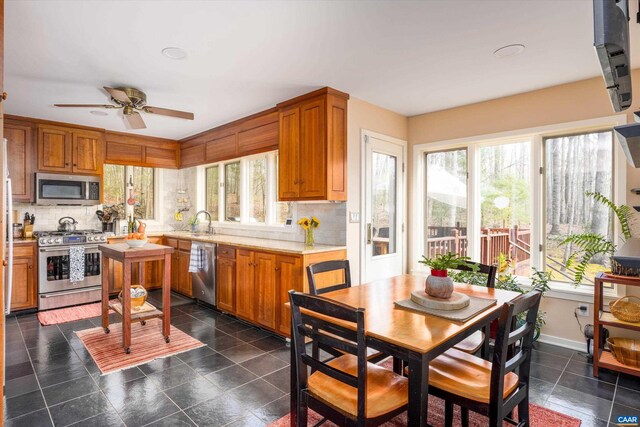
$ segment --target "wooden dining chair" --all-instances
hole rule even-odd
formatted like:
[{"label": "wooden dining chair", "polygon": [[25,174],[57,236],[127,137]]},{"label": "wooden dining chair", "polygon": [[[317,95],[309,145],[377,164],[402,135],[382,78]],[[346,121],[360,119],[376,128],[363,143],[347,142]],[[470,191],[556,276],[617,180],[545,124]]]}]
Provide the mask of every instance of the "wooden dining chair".
[{"label": "wooden dining chair", "polygon": [[[459,405],[461,409],[462,426],[468,426],[469,410],[488,416],[490,427],[502,426],[504,419],[518,426],[529,426],[529,378],[533,339],[537,314],[542,294],[536,289],[503,305],[498,323],[498,329],[493,356],[491,362],[455,349],[451,349],[434,359],[429,365],[429,393],[445,400],[445,426],[451,426],[452,422],[454,405]],[[512,412],[517,405],[518,411],[518,423],[511,419]],[[525,322],[519,326],[517,322],[518,316],[525,316]]]},{"label": "wooden dining chair", "polygon": [[[470,354],[476,354],[482,349],[486,338],[486,334],[488,334],[488,327],[484,327],[484,331],[478,331],[459,343],[454,348]],[[468,263],[477,266],[477,273],[485,274],[487,278],[486,285],[489,288],[494,288],[497,274],[497,267],[492,265],[488,265],[480,263],[470,262]],[[456,269],[462,271],[475,271],[472,267],[461,266]],[[484,358],[489,355],[483,354]]]},{"label": "wooden dining chair", "polygon": [[[309,408],[339,425],[360,426],[379,425],[405,411],[408,403],[408,379],[392,371],[366,361],[367,347],[365,333],[365,309],[352,307],[321,297],[293,291],[289,292],[292,317],[292,344],[294,353],[295,369],[291,374],[296,376],[296,389],[290,391],[297,394],[297,407],[290,409],[296,411],[298,426],[307,426],[307,412]],[[324,347],[332,347],[340,351],[342,355],[328,361],[323,361],[307,352],[306,339],[319,342]],[[309,368],[314,371],[309,376]]]},{"label": "wooden dining chair", "polygon": [[[350,265],[348,260],[332,260],[313,264],[307,266],[307,273],[309,285],[309,293],[318,296],[329,292],[351,287],[351,282]],[[323,287],[318,287],[316,274],[332,273],[336,276],[342,277],[338,281],[343,283],[338,283]],[[389,357],[387,354],[381,352],[368,350],[368,362],[377,363]],[[339,356],[342,354],[331,348],[324,348],[316,342],[312,347],[315,357],[318,357],[320,348],[335,357]]]}]

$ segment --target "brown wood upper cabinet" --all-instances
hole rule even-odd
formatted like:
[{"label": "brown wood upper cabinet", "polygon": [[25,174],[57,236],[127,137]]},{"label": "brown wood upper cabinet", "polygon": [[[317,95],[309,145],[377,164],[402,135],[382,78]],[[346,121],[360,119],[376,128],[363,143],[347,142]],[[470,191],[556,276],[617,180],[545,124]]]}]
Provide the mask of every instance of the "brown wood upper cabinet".
[{"label": "brown wood upper cabinet", "polygon": [[100,175],[102,171],[102,135],[98,132],[45,125],[38,125],[37,132],[38,170],[50,172],[90,174]]},{"label": "brown wood upper cabinet", "polygon": [[30,202],[34,201],[34,166],[33,162],[34,158],[33,153],[33,127],[30,123],[10,120],[8,118],[4,123],[4,137],[8,140],[7,149],[8,163],[9,173],[12,180],[13,201]]},{"label": "brown wood upper cabinet", "polygon": [[173,168],[178,168],[178,154],[179,150],[177,141],[146,136],[128,134],[117,132],[107,131],[105,134],[105,163],[150,167]]},{"label": "brown wood upper cabinet", "polygon": [[322,200],[343,201],[347,199],[347,139],[346,128],[348,95],[329,88],[325,88],[279,104],[279,162],[278,199],[282,201],[311,200]]}]

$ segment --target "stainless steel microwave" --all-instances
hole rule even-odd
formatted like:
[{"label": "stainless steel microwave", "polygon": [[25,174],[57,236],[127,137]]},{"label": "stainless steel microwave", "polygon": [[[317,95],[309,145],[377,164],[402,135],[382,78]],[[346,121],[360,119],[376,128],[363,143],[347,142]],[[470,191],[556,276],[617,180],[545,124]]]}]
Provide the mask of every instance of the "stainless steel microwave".
[{"label": "stainless steel microwave", "polygon": [[96,176],[36,173],[36,204],[41,205],[96,205],[100,204],[101,184],[100,177]]}]

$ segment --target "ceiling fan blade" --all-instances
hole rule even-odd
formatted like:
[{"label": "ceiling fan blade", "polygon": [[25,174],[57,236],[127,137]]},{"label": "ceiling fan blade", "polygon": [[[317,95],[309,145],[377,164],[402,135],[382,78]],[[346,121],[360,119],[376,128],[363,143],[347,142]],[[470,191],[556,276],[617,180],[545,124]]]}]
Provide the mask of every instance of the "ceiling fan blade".
[{"label": "ceiling fan blade", "polygon": [[186,112],[182,111],[163,108],[150,106],[144,107],[144,111],[149,113],[167,116],[175,117],[190,120],[194,120],[194,114],[190,112]]},{"label": "ceiling fan blade", "polygon": [[123,91],[119,89],[111,88],[107,87],[103,87],[109,94],[112,98],[123,103],[130,103],[132,102],[128,95]]},{"label": "ceiling fan blade", "polygon": [[59,107],[78,107],[97,108],[117,108],[113,105],[107,104],[54,104],[54,106]]},{"label": "ceiling fan blade", "polygon": [[138,112],[133,112],[130,114],[125,114],[124,117],[125,120],[131,129],[142,129],[146,128],[146,126],[141,116]]}]

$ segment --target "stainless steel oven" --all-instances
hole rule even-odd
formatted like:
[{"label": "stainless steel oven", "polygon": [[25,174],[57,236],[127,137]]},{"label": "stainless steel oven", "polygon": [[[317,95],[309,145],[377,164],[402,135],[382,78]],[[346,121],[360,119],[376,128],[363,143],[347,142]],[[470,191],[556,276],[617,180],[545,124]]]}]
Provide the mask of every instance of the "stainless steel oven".
[{"label": "stainless steel oven", "polygon": [[[38,308],[42,310],[97,301],[101,299],[102,263],[102,257],[98,245],[106,240],[103,235],[95,230],[67,234],[63,233],[40,233],[38,241],[38,283],[39,291]],[[70,279],[71,268],[70,261],[70,246],[82,246],[84,250],[84,279],[73,283]]]},{"label": "stainless steel oven", "polygon": [[58,174],[36,173],[36,204],[41,205],[96,205],[100,204],[101,184],[100,177],[85,175],[70,175]]}]

